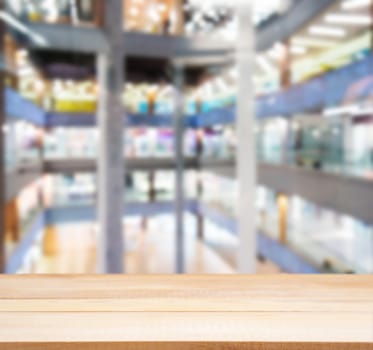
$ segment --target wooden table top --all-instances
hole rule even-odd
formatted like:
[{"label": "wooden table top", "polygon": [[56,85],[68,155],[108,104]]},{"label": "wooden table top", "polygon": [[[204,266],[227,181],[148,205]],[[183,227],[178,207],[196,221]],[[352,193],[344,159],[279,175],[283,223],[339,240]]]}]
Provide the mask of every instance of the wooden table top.
[{"label": "wooden table top", "polygon": [[373,349],[373,276],[329,276],[325,275],[303,276],[288,275],[218,276],[116,276],[16,276],[0,276],[0,349],[30,350],[49,349],[58,350],[69,349],[102,349],[106,350],[133,349],[239,349],[262,350],[340,350]]}]

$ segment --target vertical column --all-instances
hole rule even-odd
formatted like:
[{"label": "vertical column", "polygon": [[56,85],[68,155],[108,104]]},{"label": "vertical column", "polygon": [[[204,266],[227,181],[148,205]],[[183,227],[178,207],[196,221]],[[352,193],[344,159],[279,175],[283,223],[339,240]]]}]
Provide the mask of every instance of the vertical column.
[{"label": "vertical column", "polygon": [[237,150],[237,156],[238,200],[238,230],[239,244],[237,258],[238,273],[255,273],[256,269],[256,232],[255,225],[256,169],[255,142],[255,131],[254,88],[252,79],[254,70],[254,62],[255,58],[254,45],[254,27],[252,21],[252,4],[248,1],[240,1],[236,8],[239,21],[239,34],[237,44],[238,85],[237,108],[237,139],[238,143]]},{"label": "vertical column", "polygon": [[98,256],[99,271],[103,273],[122,273],[124,269],[124,244],[122,218],[123,214],[124,174],[123,140],[124,118],[124,110],[121,99],[124,77],[123,67],[124,57],[122,19],[122,2],[117,0],[105,0],[104,5],[104,31],[106,35],[108,46],[108,52],[99,53],[97,59],[97,70],[99,87],[98,110],[97,116],[100,135],[100,142],[98,162],[98,221],[99,225]]},{"label": "vertical column", "polygon": [[294,137],[293,123],[292,121],[293,117],[288,119],[284,119],[286,120],[286,127],[282,141],[282,150],[281,163],[283,164],[287,164],[290,162],[292,149],[291,148],[292,141]]},{"label": "vertical column", "polygon": [[[197,171],[198,171],[197,181],[196,185],[197,189],[197,197],[199,201],[202,201],[203,193],[203,181],[201,171],[201,163],[203,155],[203,138],[204,134],[202,129],[201,129],[197,131],[196,148],[196,153],[198,165]],[[203,216],[199,211],[196,218],[197,220],[197,229],[198,239],[203,240],[204,238],[204,220]]]},{"label": "vertical column", "polygon": [[183,68],[181,65],[175,64],[175,71],[174,83],[175,93],[174,122],[175,157],[176,159],[175,192],[175,223],[176,237],[175,241],[176,245],[175,254],[175,267],[176,273],[180,274],[185,272],[184,249],[184,189],[184,159],[183,150],[184,128],[184,102],[183,104],[184,76]]},{"label": "vertical column", "polygon": [[349,165],[350,164],[355,164],[355,162],[357,158],[357,153],[355,149],[354,150],[353,128],[353,120],[351,116],[345,116],[343,119],[343,143],[342,158],[343,170],[346,171],[349,169],[344,169],[344,167]]},{"label": "vertical column", "polygon": [[[0,273],[4,273],[5,269],[5,201],[5,159],[4,155],[5,151],[4,125],[6,120],[5,115],[5,103],[4,99],[5,79],[5,55],[4,50],[5,28],[4,21],[0,21]],[[5,1],[0,0],[0,10],[5,10]]]},{"label": "vertical column", "polygon": [[280,243],[285,244],[287,241],[288,219],[288,208],[289,204],[288,197],[284,194],[279,194],[277,198],[278,213],[279,223],[279,239]]}]

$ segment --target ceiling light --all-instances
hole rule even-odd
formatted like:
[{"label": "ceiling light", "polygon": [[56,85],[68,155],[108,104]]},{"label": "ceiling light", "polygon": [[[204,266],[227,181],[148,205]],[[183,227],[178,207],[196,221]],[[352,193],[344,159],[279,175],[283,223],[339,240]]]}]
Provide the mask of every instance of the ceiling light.
[{"label": "ceiling light", "polygon": [[34,87],[36,92],[39,93],[43,92],[45,87],[44,82],[42,80],[38,80],[38,79],[34,81]]},{"label": "ceiling light", "polygon": [[308,50],[307,49],[306,47],[300,46],[291,46],[290,51],[293,54],[297,55],[301,55],[306,54]]},{"label": "ceiling light", "polygon": [[311,26],[308,31],[309,31],[310,34],[325,36],[336,37],[345,37],[346,35],[346,31],[342,28],[337,27],[317,26]]},{"label": "ceiling light", "polygon": [[297,37],[292,40],[293,45],[294,44],[303,46],[314,47],[323,47],[327,48],[332,46],[336,44],[337,42],[330,40],[315,38],[301,37]]},{"label": "ceiling light", "polygon": [[347,14],[330,14],[325,17],[325,21],[329,23],[338,24],[350,25],[355,26],[363,26],[370,25],[372,22],[372,17],[369,15]]},{"label": "ceiling light", "polygon": [[22,77],[32,75],[34,73],[34,69],[30,66],[25,66],[27,67],[23,67],[18,70],[18,76]]},{"label": "ceiling light", "polygon": [[160,15],[156,9],[152,8],[151,7],[148,13],[149,18],[150,17],[153,22],[159,22],[161,18]]},{"label": "ceiling light", "polygon": [[136,7],[131,7],[130,12],[131,15],[134,16],[138,16],[139,14],[139,9]]},{"label": "ceiling light", "polygon": [[237,80],[239,74],[238,73],[238,68],[236,67],[234,67],[230,69],[228,73],[229,77],[233,79],[233,80]]},{"label": "ceiling light", "polygon": [[333,117],[343,115],[350,114],[355,111],[358,107],[355,105],[351,106],[347,106],[335,107],[326,108],[322,113],[324,117]]},{"label": "ceiling light", "polygon": [[352,105],[348,105],[348,106],[337,107],[333,107],[325,109],[323,112],[323,116],[326,117],[332,117],[344,115],[349,115],[353,116],[366,115],[373,114],[373,108],[369,106]]},{"label": "ceiling light", "polygon": [[161,12],[165,12],[167,9],[167,5],[163,3],[162,3],[158,5],[159,11]]},{"label": "ceiling light", "polygon": [[367,7],[371,5],[371,0],[347,0],[342,3],[342,8],[345,10],[355,9],[365,7]]},{"label": "ceiling light", "polygon": [[270,51],[269,49],[268,55],[272,58],[278,60],[283,58],[286,52],[286,50],[285,45],[279,42],[277,42],[273,47]]}]

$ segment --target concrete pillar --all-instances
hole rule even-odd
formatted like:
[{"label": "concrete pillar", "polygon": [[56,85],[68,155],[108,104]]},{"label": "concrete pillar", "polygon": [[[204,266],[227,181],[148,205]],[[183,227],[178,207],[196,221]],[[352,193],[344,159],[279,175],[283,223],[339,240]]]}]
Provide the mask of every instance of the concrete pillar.
[{"label": "concrete pillar", "polygon": [[[0,273],[3,273],[5,270],[5,236],[4,232],[5,226],[5,213],[4,209],[5,203],[5,158],[4,154],[5,150],[5,139],[3,130],[6,121],[5,114],[4,92],[5,86],[5,71],[4,67],[5,63],[4,43],[5,33],[6,31],[4,21],[0,21],[0,209]],[[5,1],[0,1],[0,10],[5,10]]]},{"label": "concrete pillar", "polygon": [[294,131],[293,127],[292,118],[287,118],[286,121],[287,122],[286,127],[285,133],[282,142],[282,158],[281,160],[282,164],[287,164],[291,163],[292,150],[291,146],[294,138]]},{"label": "concrete pillar", "polygon": [[106,36],[109,51],[103,53],[99,53],[97,59],[97,69],[99,89],[98,106],[98,113],[97,117],[100,136],[100,143],[98,161],[98,222],[99,226],[98,245],[98,268],[100,273],[124,273],[124,244],[122,219],[123,215],[124,171],[123,144],[124,110],[121,97],[124,80],[123,64],[124,60],[123,34],[122,23],[123,5],[121,1],[113,0],[105,0],[104,5],[104,32]]},{"label": "concrete pillar", "polygon": [[356,150],[354,149],[353,128],[353,121],[352,117],[346,115],[343,119],[343,166],[347,165],[352,164],[356,161]]},{"label": "concrete pillar", "polygon": [[[197,170],[199,173],[197,177],[197,181],[196,185],[197,189],[197,197],[199,201],[201,201],[203,196],[203,182],[201,174],[201,170],[202,170],[200,165],[202,160],[203,154],[203,137],[204,135],[202,130],[198,130],[197,132],[196,147],[196,155],[198,163],[199,164]],[[204,238],[204,220],[203,215],[202,215],[198,212],[196,217],[197,221],[197,233],[198,239],[203,240]]]},{"label": "concrete pillar", "polygon": [[256,273],[256,229],[255,220],[256,212],[255,208],[256,192],[256,163],[255,140],[255,120],[253,76],[255,64],[254,35],[254,27],[252,21],[252,4],[248,1],[240,1],[237,5],[237,12],[239,23],[239,35],[237,39],[237,48],[238,84],[236,129],[237,131],[237,160],[238,198],[238,230],[239,244],[237,258],[238,273]]},{"label": "concrete pillar", "polygon": [[175,246],[175,269],[177,274],[185,273],[184,249],[185,245],[184,238],[185,240],[184,229],[184,157],[183,150],[184,128],[184,104],[183,100],[184,86],[184,73],[182,65],[175,65],[174,80],[175,100],[174,123],[176,169],[175,184],[175,227],[176,233]]}]

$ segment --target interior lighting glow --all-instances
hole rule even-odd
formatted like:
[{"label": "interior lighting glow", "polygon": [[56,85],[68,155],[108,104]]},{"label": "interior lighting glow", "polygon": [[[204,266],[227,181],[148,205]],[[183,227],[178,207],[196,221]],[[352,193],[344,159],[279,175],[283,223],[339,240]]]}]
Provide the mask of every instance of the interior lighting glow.
[{"label": "interior lighting glow", "polygon": [[22,77],[30,75],[32,75],[34,72],[33,68],[30,66],[25,66],[27,67],[22,67],[22,68],[18,70],[18,75]]},{"label": "interior lighting glow", "polygon": [[373,113],[373,107],[368,107],[356,105],[348,105],[350,106],[334,107],[323,110],[323,116],[326,117],[331,117],[345,115],[355,116],[364,115],[372,115]]},{"label": "interior lighting glow", "polygon": [[44,82],[41,80],[35,80],[34,83],[34,87],[36,91],[36,92],[40,93],[44,91],[45,87]]},{"label": "interior lighting glow", "polygon": [[361,8],[367,7],[371,5],[371,0],[347,0],[342,3],[342,8],[345,10],[349,10]]},{"label": "interior lighting glow", "polygon": [[297,55],[301,55],[306,54],[308,50],[307,49],[306,47],[300,46],[291,46],[290,51],[293,54]]},{"label": "interior lighting glow", "polygon": [[168,9],[167,8],[166,4],[162,3],[158,6],[160,12],[164,12]]},{"label": "interior lighting glow", "polygon": [[300,124],[297,122],[293,122],[291,125],[292,129],[295,131],[296,131],[300,129]]},{"label": "interior lighting glow", "polygon": [[136,7],[131,7],[130,12],[131,15],[135,17],[139,15],[139,9]]},{"label": "interior lighting glow", "polygon": [[341,38],[346,36],[346,31],[342,28],[337,27],[317,26],[311,26],[309,29],[309,33],[313,35],[318,35],[332,37],[337,37]]},{"label": "interior lighting glow", "polygon": [[284,57],[286,49],[285,50],[285,45],[279,42],[277,42],[269,52],[269,56],[275,59],[281,59]]},{"label": "interior lighting glow", "polygon": [[355,26],[363,26],[370,25],[372,22],[372,17],[369,15],[349,14],[345,14],[333,13],[335,14],[330,14],[325,17],[325,21],[328,23],[339,24]]},{"label": "interior lighting glow", "polygon": [[310,47],[313,47],[328,48],[337,44],[337,42],[332,40],[323,39],[317,38],[299,37],[295,37],[292,41],[293,44]]},{"label": "interior lighting glow", "polygon": [[161,18],[160,15],[156,9],[152,8],[151,8],[148,13],[148,14],[150,18],[153,22],[159,22]]},{"label": "interior lighting glow", "polygon": [[354,105],[350,106],[334,107],[333,107],[325,109],[323,112],[323,116],[326,117],[330,117],[344,115],[350,114],[357,110],[358,108],[358,106]]},{"label": "interior lighting glow", "polygon": [[8,133],[10,129],[8,125],[3,125],[2,128],[2,130],[4,134]]},{"label": "interior lighting glow", "polygon": [[317,139],[320,138],[321,134],[321,131],[318,129],[316,129],[312,132],[312,136]]}]

